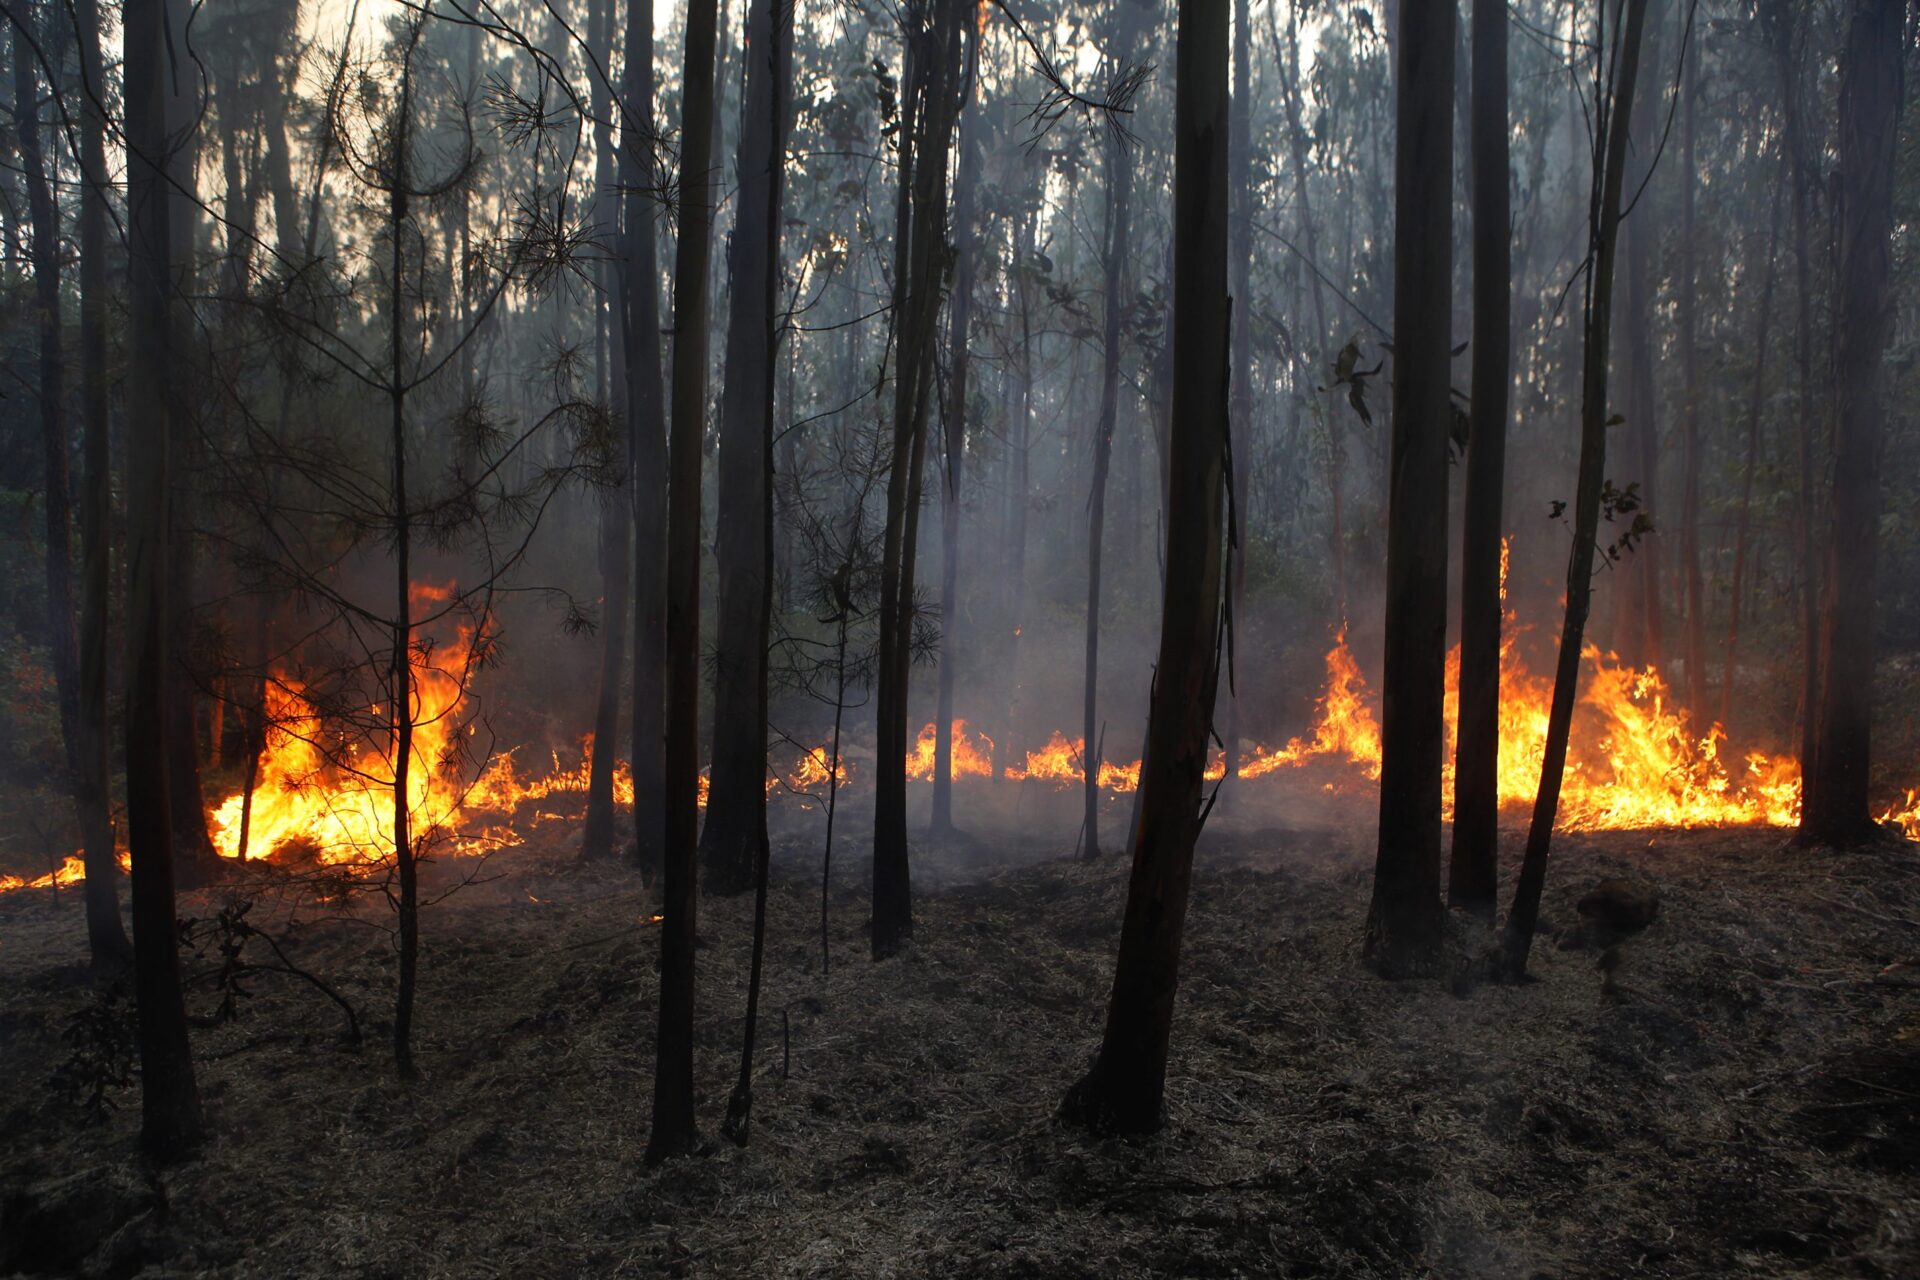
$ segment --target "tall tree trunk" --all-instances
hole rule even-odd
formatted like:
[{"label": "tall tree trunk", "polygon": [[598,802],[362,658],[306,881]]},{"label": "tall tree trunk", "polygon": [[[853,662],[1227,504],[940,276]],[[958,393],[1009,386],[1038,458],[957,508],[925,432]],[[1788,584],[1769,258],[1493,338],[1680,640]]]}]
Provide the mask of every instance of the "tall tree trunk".
[{"label": "tall tree trunk", "polygon": [[1498,965],[1501,975],[1514,980],[1524,975],[1537,922],[1551,839],[1561,789],[1591,594],[1606,463],[1608,372],[1614,271],[1624,174],[1649,0],[1623,0],[1624,22],[1617,51],[1612,57],[1613,85],[1596,152],[1600,164],[1593,181],[1600,192],[1590,222],[1584,334],[1581,437],[1574,538],[1569,557],[1566,610],[1557,661],[1540,784],[1514,899],[1504,930]]},{"label": "tall tree trunk", "polygon": [[390,437],[390,505],[393,522],[395,610],[392,629],[389,683],[391,710],[393,840],[398,886],[398,974],[393,1040],[396,1069],[403,1080],[416,1075],[411,1049],[411,1031],[418,956],[418,875],[410,825],[413,724],[411,518],[406,449],[406,400],[409,380],[403,364],[409,293],[405,289],[405,235],[411,216],[410,203],[413,64],[423,29],[421,19],[408,32],[387,163],[390,184],[387,231],[390,251],[388,308]]},{"label": "tall tree trunk", "polygon": [[[589,859],[611,856],[617,848],[614,779],[633,561],[627,548],[632,526],[632,463],[629,430],[617,432],[610,446],[614,468],[612,483],[601,490],[599,542],[603,589],[602,658],[595,715],[586,812],[582,829],[581,854]],[[613,135],[612,84],[603,73],[593,78],[597,194],[595,216],[602,236],[618,246],[620,205]],[[606,327],[617,343],[622,337],[627,284],[623,260],[617,249],[599,264],[596,314],[603,304],[612,321]],[[594,31],[591,42],[609,62],[612,55],[612,0],[593,0],[589,18]],[[611,360],[611,405],[618,426],[624,428],[630,410],[626,361],[620,356]],[[460,235],[467,235],[464,196],[460,213]]]},{"label": "tall tree trunk", "polygon": [[1892,326],[1892,194],[1904,84],[1907,5],[1900,0],[1855,0],[1843,53],[1838,126],[1838,269],[1833,310],[1836,321],[1834,368],[1835,405],[1834,470],[1831,497],[1830,597],[1821,620],[1826,667],[1818,713],[1817,752],[1805,779],[1799,843],[1838,846],[1866,843],[1883,835],[1868,811],[1874,676],[1875,579],[1880,505],[1880,468],[1886,411],[1885,351]]},{"label": "tall tree trunk", "polygon": [[645,1157],[649,1165],[691,1151],[696,1143],[693,1067],[694,953],[696,923],[699,754],[701,471],[705,432],[708,349],[708,277],[714,197],[712,171],[708,168],[714,119],[714,68],[717,19],[714,0],[690,0],[684,50],[679,225],[675,279],[666,601],[667,670],[664,775],[665,829],[657,1057],[651,1131]]},{"label": "tall tree trunk", "polygon": [[1749,403],[1740,499],[1730,591],[1729,613],[1718,718],[1723,725],[1731,722],[1733,690],[1737,680],[1737,654],[1749,543],[1751,505],[1765,398],[1765,376],[1771,324],[1771,309],[1777,271],[1776,256],[1780,225],[1783,183],[1774,188],[1760,298],[1756,318],[1752,391]]},{"label": "tall tree trunk", "polygon": [[714,660],[714,722],[711,788],[702,840],[703,869],[710,892],[732,895],[754,887],[767,853],[768,638],[771,604],[772,437],[775,366],[776,285],[782,212],[785,129],[781,115],[790,96],[786,81],[791,43],[774,30],[790,21],[791,0],[751,0],[743,56],[744,111],[737,156],[736,218],[729,252],[730,298],[725,374],[721,399],[717,531],[718,618]]},{"label": "tall tree trunk", "polygon": [[[1657,528],[1639,540],[1624,564],[1619,592],[1615,647],[1629,665],[1658,667],[1664,664],[1664,619],[1658,479],[1659,437],[1654,377],[1653,313],[1654,305],[1651,254],[1654,236],[1648,181],[1661,139],[1661,80],[1657,74],[1640,78],[1639,99],[1631,109],[1637,123],[1633,149],[1637,162],[1629,180],[1645,205],[1623,223],[1626,281],[1624,376],[1627,382],[1627,476],[1640,484],[1641,505]],[[1658,28],[1665,0],[1651,0],[1644,64],[1654,69],[1661,66]]]},{"label": "tall tree trunk", "polygon": [[201,774],[196,725],[199,693],[186,651],[193,634],[195,578],[194,546],[195,500],[193,469],[198,453],[198,392],[195,384],[205,364],[185,335],[196,332],[189,300],[195,283],[199,211],[197,169],[202,102],[200,73],[189,36],[190,0],[167,0],[166,126],[168,133],[169,264],[174,285],[170,308],[175,332],[174,357],[181,367],[169,381],[171,449],[169,628],[172,651],[167,710],[167,762],[175,834],[174,853],[181,884],[190,888],[209,883],[220,873],[206,818],[207,806]]},{"label": "tall tree trunk", "polygon": [[1452,0],[1407,0],[1397,38],[1392,423],[1391,492],[1388,531],[1379,841],[1365,949],[1369,965],[1391,977],[1421,971],[1432,962],[1440,931],[1441,770],[1446,738],[1443,708],[1446,657],[1448,456],[1451,416],[1452,89],[1456,18]]},{"label": "tall tree trunk", "polygon": [[1149,718],[1149,744],[1142,776],[1142,800],[1118,958],[1101,1047],[1088,1073],[1069,1090],[1061,1107],[1064,1119],[1100,1130],[1150,1132],[1161,1124],[1173,1007],[1218,673],[1223,565],[1223,498],[1228,412],[1228,0],[1180,0],[1177,36],[1174,207],[1174,368],[1167,560],[1158,665]]},{"label": "tall tree trunk", "polygon": [[1508,18],[1505,0],[1473,0],[1470,118],[1473,271],[1472,394],[1462,543],[1460,649],[1453,839],[1448,884],[1449,903],[1492,922],[1497,889],[1499,699],[1502,616],[1501,567],[1505,450],[1510,389],[1512,284],[1510,129],[1508,115]]},{"label": "tall tree trunk", "polygon": [[959,0],[929,0],[908,10],[906,96],[902,114],[899,209],[896,214],[896,272],[893,304],[895,361],[893,428],[882,551],[877,690],[877,778],[873,870],[872,954],[878,960],[900,951],[912,934],[904,772],[913,623],[914,566],[928,395],[932,378],[941,269],[944,265],[948,154],[959,107],[960,42],[964,10]]},{"label": "tall tree trunk", "polygon": [[[1234,82],[1229,121],[1230,191],[1233,203],[1230,218],[1230,289],[1237,318],[1230,336],[1231,353],[1229,445],[1229,481],[1232,496],[1227,569],[1227,610],[1229,619],[1238,622],[1242,615],[1246,558],[1238,538],[1246,526],[1253,458],[1252,437],[1252,366],[1251,235],[1254,201],[1254,184],[1251,149],[1252,94],[1250,49],[1253,37],[1249,0],[1235,0]],[[1238,778],[1240,753],[1240,704],[1231,649],[1229,653],[1226,724],[1223,740],[1225,777]]]},{"label": "tall tree trunk", "polygon": [[[727,506],[728,490],[722,489],[722,529],[734,514],[758,531],[756,547],[721,544],[721,626],[736,623],[752,645],[758,675],[755,704],[739,709],[758,726],[754,796],[742,800],[757,805],[758,825],[745,834],[752,851],[755,912],[740,1074],[729,1100],[724,1129],[737,1143],[746,1143],[752,1108],[752,1072],[764,959],[770,850],[765,827],[766,728],[768,712],[768,631],[773,591],[773,432],[777,349],[776,302],[786,144],[791,95],[794,0],[757,0],[750,6],[743,62],[745,113],[740,143],[738,220],[733,241],[734,298],[729,335],[727,394],[722,407],[723,482],[730,462],[739,468],[738,480],[747,481],[748,462],[726,455],[728,432],[758,451],[750,463],[759,476],[755,510]],[[729,598],[757,568],[758,598],[740,603],[736,620]],[[756,379],[757,404],[736,405],[733,387]],[[726,725],[716,724],[714,784],[719,785],[719,759]],[[737,576],[727,570],[729,552],[743,565]],[[742,765],[746,743],[737,743]],[[716,806],[709,804],[709,832]]]},{"label": "tall tree trunk", "polygon": [[942,640],[939,667],[930,832],[950,836],[955,830],[952,813],[952,735],[959,633],[960,494],[965,461],[970,364],[969,337],[978,255],[974,192],[979,182],[981,110],[973,101],[978,72],[979,40],[969,40],[962,92],[959,155],[954,201],[955,267],[949,312],[948,386],[945,400],[943,453],[941,618]]},{"label": "tall tree trunk", "polygon": [[83,186],[80,199],[80,325],[84,476],[80,499],[83,546],[76,783],[83,839],[86,913],[92,966],[96,974],[119,973],[132,959],[132,947],[120,918],[111,804],[108,681],[112,527],[107,354],[109,179],[105,148],[105,81],[97,0],[76,0],[75,10],[83,85],[81,108]]},{"label": "tall tree trunk", "polygon": [[[79,663],[73,622],[71,544],[72,515],[64,402],[58,211],[46,170],[40,135],[34,34],[26,28],[33,11],[26,4],[11,5],[14,128],[29,204],[30,259],[34,280],[34,307],[38,341],[38,383],[36,395],[43,455],[46,604],[46,637],[54,677],[57,710],[65,754],[65,774],[70,796],[79,801]],[[83,808],[78,814],[83,824],[89,819]]]},{"label": "tall tree trunk", "polygon": [[659,280],[655,234],[657,206],[652,188],[656,180],[652,0],[629,0],[621,157],[625,195],[624,233],[630,278],[624,327],[624,356],[628,365],[630,455],[632,459],[635,572],[633,582],[633,694],[631,768],[634,788],[635,860],[649,877],[659,871],[665,859],[665,743],[666,637],[667,449],[659,319]]},{"label": "tall tree trunk", "polygon": [[1784,16],[1776,24],[1787,144],[1793,165],[1793,223],[1796,287],[1796,362],[1798,378],[1797,422],[1802,644],[1800,761],[1803,780],[1815,769],[1818,745],[1816,711],[1819,701],[1821,666],[1816,521],[1814,494],[1817,422],[1814,389],[1810,219],[1809,204],[1816,177],[1808,152],[1797,55],[1805,40],[1795,40],[1795,24]]},{"label": "tall tree trunk", "polygon": [[[1130,302],[1131,203],[1133,160],[1127,140],[1116,130],[1109,130],[1106,139],[1107,224],[1103,258],[1104,278],[1103,366],[1088,510],[1088,577],[1083,698],[1083,856],[1090,860],[1101,857],[1099,826],[1101,731],[1098,714],[1099,651],[1106,493],[1118,404],[1122,351],[1121,320]],[[1138,24],[1134,16],[1134,0],[1123,0],[1113,15],[1112,56],[1116,61],[1131,54]]]},{"label": "tall tree trunk", "polygon": [[122,13],[125,120],[128,161],[127,238],[129,247],[127,401],[148,408],[130,422],[127,434],[128,553],[127,662],[127,817],[131,856],[137,1033],[142,1085],[142,1146],[157,1160],[177,1159],[197,1145],[204,1131],[179,978],[174,893],[173,827],[166,765],[169,640],[168,462],[171,352],[168,187],[164,176],[166,0],[127,0]]},{"label": "tall tree trunk", "polygon": [[1683,481],[1680,539],[1686,610],[1683,644],[1689,707],[1697,719],[1706,716],[1707,699],[1704,605],[1705,593],[1700,560],[1701,438],[1699,418],[1698,323],[1695,228],[1697,178],[1695,145],[1697,100],[1699,95],[1699,56],[1690,39],[1684,41],[1682,159],[1681,275],[1678,315],[1683,387]]},{"label": "tall tree trunk", "polygon": [[1270,35],[1280,72],[1286,113],[1290,164],[1311,293],[1315,326],[1313,358],[1329,362],[1317,370],[1326,383],[1324,410],[1328,452],[1327,465],[1330,505],[1329,549],[1331,554],[1336,614],[1343,622],[1347,614],[1347,585],[1342,480],[1343,448],[1336,386],[1327,373],[1333,359],[1332,336],[1327,317],[1317,231],[1310,194],[1307,163],[1308,138],[1302,122],[1298,30],[1298,5],[1289,6],[1288,42],[1283,51],[1278,30],[1278,5],[1269,6]]}]

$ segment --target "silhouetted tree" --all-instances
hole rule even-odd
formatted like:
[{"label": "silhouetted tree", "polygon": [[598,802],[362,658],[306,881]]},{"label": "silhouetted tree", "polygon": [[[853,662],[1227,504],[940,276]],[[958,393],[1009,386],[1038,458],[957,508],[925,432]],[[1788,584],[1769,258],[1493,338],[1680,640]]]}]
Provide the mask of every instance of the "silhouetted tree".
[{"label": "silhouetted tree", "polygon": [[1429,965],[1438,941],[1440,919],[1441,769],[1446,738],[1443,711],[1446,639],[1448,456],[1451,425],[1450,354],[1452,211],[1452,99],[1456,16],[1452,0],[1405,0],[1395,41],[1396,80],[1393,403],[1379,836],[1372,905],[1368,917],[1365,950],[1368,963],[1386,975],[1405,975]]},{"label": "silhouetted tree", "polygon": [[1491,921],[1496,911],[1500,668],[1502,613],[1501,551],[1510,370],[1512,289],[1510,126],[1508,116],[1508,15],[1505,0],[1473,0],[1470,120],[1472,204],[1473,308],[1471,409],[1462,544],[1458,730],[1455,759],[1455,808],[1448,890],[1449,903]]},{"label": "silhouetted tree", "polygon": [[128,403],[144,407],[129,419],[127,435],[127,825],[132,864],[132,907],[142,1099],[142,1146],[157,1160],[175,1160],[199,1144],[203,1125],[179,977],[166,723],[170,648],[168,513],[171,354],[170,345],[169,190],[164,169],[167,146],[164,79],[166,74],[166,0],[127,0],[122,11],[125,123],[128,171],[128,340],[125,382]]},{"label": "silhouetted tree", "polygon": [[667,669],[664,773],[665,822],[659,1006],[652,1125],[645,1156],[649,1164],[690,1152],[696,1144],[693,1068],[694,954],[697,905],[700,656],[699,641],[702,454],[705,446],[708,345],[708,270],[712,229],[713,175],[707,167],[713,129],[716,16],[714,0],[691,0],[687,17],[682,80],[682,117],[677,256],[675,274],[666,603]]},{"label": "silhouetted tree", "polygon": [[1224,484],[1228,445],[1228,100],[1229,0],[1180,0],[1176,44],[1173,315],[1173,395],[1164,600],[1139,818],[1120,946],[1101,1047],[1087,1074],[1070,1088],[1061,1107],[1064,1119],[1102,1131],[1149,1133],[1161,1124],[1175,991],[1217,683],[1222,621]]},{"label": "silhouetted tree", "polygon": [[1889,285],[1892,278],[1893,181],[1903,94],[1909,6],[1898,0],[1857,0],[1851,12],[1842,62],[1838,136],[1838,271],[1835,296],[1835,436],[1831,507],[1830,594],[1822,621],[1826,666],[1817,714],[1819,730],[1815,753],[1806,774],[1799,842],[1840,846],[1863,843],[1881,837],[1868,809],[1874,678],[1875,575],[1878,550],[1881,451],[1886,413],[1885,351],[1893,317]]}]

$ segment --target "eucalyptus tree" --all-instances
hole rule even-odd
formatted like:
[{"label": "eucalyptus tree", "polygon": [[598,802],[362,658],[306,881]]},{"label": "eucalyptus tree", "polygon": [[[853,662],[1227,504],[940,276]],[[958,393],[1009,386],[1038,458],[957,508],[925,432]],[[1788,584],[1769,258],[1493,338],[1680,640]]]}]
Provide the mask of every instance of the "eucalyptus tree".
[{"label": "eucalyptus tree", "polygon": [[1562,784],[1591,598],[1606,483],[1607,435],[1610,425],[1608,382],[1615,262],[1620,231],[1628,145],[1632,130],[1649,0],[1622,0],[1607,44],[1595,40],[1593,171],[1583,291],[1583,348],[1580,458],[1576,489],[1573,540],[1568,559],[1566,608],[1561,632],[1540,782],[1514,897],[1504,928],[1497,964],[1500,975],[1516,980],[1524,974],[1534,935]]},{"label": "eucalyptus tree", "polygon": [[675,269],[666,552],[666,710],[663,766],[664,832],[661,913],[660,989],[652,1122],[645,1158],[650,1165],[691,1151],[696,1144],[693,1064],[699,760],[701,470],[705,445],[708,362],[709,268],[715,186],[709,166],[714,125],[714,72],[717,19],[715,0],[691,0],[687,13],[683,59],[677,255]]},{"label": "eucalyptus tree", "polygon": [[142,1147],[158,1161],[176,1160],[199,1145],[204,1129],[180,981],[174,889],[173,826],[166,760],[170,653],[168,487],[173,399],[168,384],[173,362],[170,347],[169,187],[164,168],[168,145],[165,110],[166,0],[127,0],[122,12],[124,130],[128,157],[127,233],[129,270],[126,393],[129,403],[146,406],[127,431],[127,546],[126,674],[127,831],[131,862],[137,1034],[142,1086]]},{"label": "eucalyptus tree", "polygon": [[112,467],[109,434],[108,310],[110,298],[107,255],[110,212],[110,179],[106,163],[107,87],[101,44],[98,0],[76,0],[74,11],[80,68],[81,186],[79,214],[80,336],[83,475],[80,506],[83,547],[74,787],[80,808],[86,881],[84,890],[90,951],[95,971],[120,971],[132,958],[132,947],[120,918],[111,803],[110,724],[108,706],[109,620],[112,573]]},{"label": "eucalyptus tree", "polygon": [[1176,42],[1173,318],[1174,355],[1165,583],[1160,638],[1129,884],[1119,952],[1101,1045],[1088,1073],[1070,1088],[1061,1106],[1065,1120],[1099,1130],[1142,1134],[1158,1128],[1162,1120],[1173,1006],[1216,691],[1222,614],[1228,351],[1228,110],[1229,0],[1180,0]]},{"label": "eucalyptus tree", "polygon": [[1910,35],[1909,6],[1898,0],[1856,0],[1848,17],[1838,109],[1838,265],[1834,299],[1834,462],[1831,492],[1830,594],[1823,608],[1822,646],[1826,661],[1820,702],[1806,712],[1819,724],[1814,756],[1806,768],[1800,842],[1851,846],[1881,837],[1868,807],[1874,679],[1875,572],[1879,551],[1882,446],[1887,416],[1886,350],[1893,320],[1889,283],[1893,274],[1894,182]]},{"label": "eucalyptus tree", "polygon": [[872,950],[875,960],[897,953],[913,933],[906,807],[907,698],[915,617],[914,572],[928,405],[933,377],[941,272],[944,265],[949,153],[961,103],[962,41],[969,27],[961,0],[915,0],[902,10],[905,66],[900,106],[897,201],[894,224],[894,279],[891,309],[893,370],[892,434],[883,540],[876,687],[876,793],[872,890]]},{"label": "eucalyptus tree", "polygon": [[1446,737],[1443,711],[1446,657],[1448,456],[1451,425],[1452,102],[1456,19],[1452,0],[1406,0],[1396,36],[1393,407],[1378,851],[1364,947],[1369,964],[1393,977],[1422,970],[1433,962],[1440,928],[1441,769]]},{"label": "eucalyptus tree", "polygon": [[1510,126],[1508,106],[1508,12],[1505,0],[1473,0],[1470,105],[1473,285],[1472,382],[1461,572],[1461,618],[1453,836],[1448,887],[1449,904],[1492,920],[1497,888],[1498,760],[1502,594],[1501,549],[1511,358],[1512,271]]}]

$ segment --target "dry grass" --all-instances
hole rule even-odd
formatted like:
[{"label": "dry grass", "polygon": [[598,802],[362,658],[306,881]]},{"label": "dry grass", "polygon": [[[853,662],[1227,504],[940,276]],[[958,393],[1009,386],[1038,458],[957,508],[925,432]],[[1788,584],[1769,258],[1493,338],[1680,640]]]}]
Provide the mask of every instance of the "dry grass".
[{"label": "dry grass", "polygon": [[[1534,984],[1453,994],[1447,982],[1381,983],[1355,964],[1370,859],[1360,834],[1221,826],[1204,843],[1193,896],[1164,1133],[1139,1144],[1093,1139],[1057,1124],[1052,1109],[1096,1045],[1126,878],[1115,859],[1091,867],[1016,841],[922,851],[915,946],[877,967],[865,958],[860,839],[841,845],[831,973],[820,973],[815,846],[784,846],[777,865],[752,1141],[652,1171],[640,1166],[650,1100],[655,979],[648,897],[619,869],[574,869],[557,848],[502,858],[499,879],[464,890],[427,917],[418,1051],[426,1079],[400,1087],[380,1040],[394,967],[381,904],[337,912],[261,883],[255,922],[291,929],[288,955],[346,992],[374,1033],[358,1053],[340,1046],[338,1012],[302,982],[256,975],[234,1021],[194,1036],[215,1138],[201,1159],[165,1176],[165,1208],[138,1215],[92,1255],[93,1269],[230,1275],[1323,1276],[1914,1275],[1920,1271],[1920,1026],[1900,962],[1920,960],[1920,872],[1911,846],[1849,856],[1786,851],[1772,832],[1645,834],[1563,839],[1546,910],[1570,925],[1573,897],[1606,874],[1650,874],[1663,894],[1661,919],[1626,947],[1616,993],[1605,993],[1591,952],[1537,948]],[[129,1089],[104,1125],[75,1126],[49,1087],[69,1017],[94,998],[68,959],[82,947],[78,898],[0,903],[0,1077],[12,1082],[0,1153],[16,1216],[78,1170],[128,1188],[129,1213],[153,1202],[131,1151],[138,1101]],[[751,901],[703,903],[698,1060],[704,1131],[715,1136],[737,1065]]]}]

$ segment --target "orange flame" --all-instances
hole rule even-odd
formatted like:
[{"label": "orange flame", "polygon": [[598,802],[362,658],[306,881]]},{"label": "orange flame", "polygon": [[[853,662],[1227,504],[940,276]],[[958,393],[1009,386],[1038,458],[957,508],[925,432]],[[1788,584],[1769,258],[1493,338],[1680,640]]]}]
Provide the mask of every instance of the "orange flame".
[{"label": "orange flame", "polygon": [[[983,733],[970,732],[967,720],[957,718],[952,722],[950,778],[954,780],[970,777],[991,777],[994,742]],[[907,779],[919,781],[932,781],[935,769],[937,725],[930,721],[920,731],[913,747],[906,756],[905,766]]]}]

